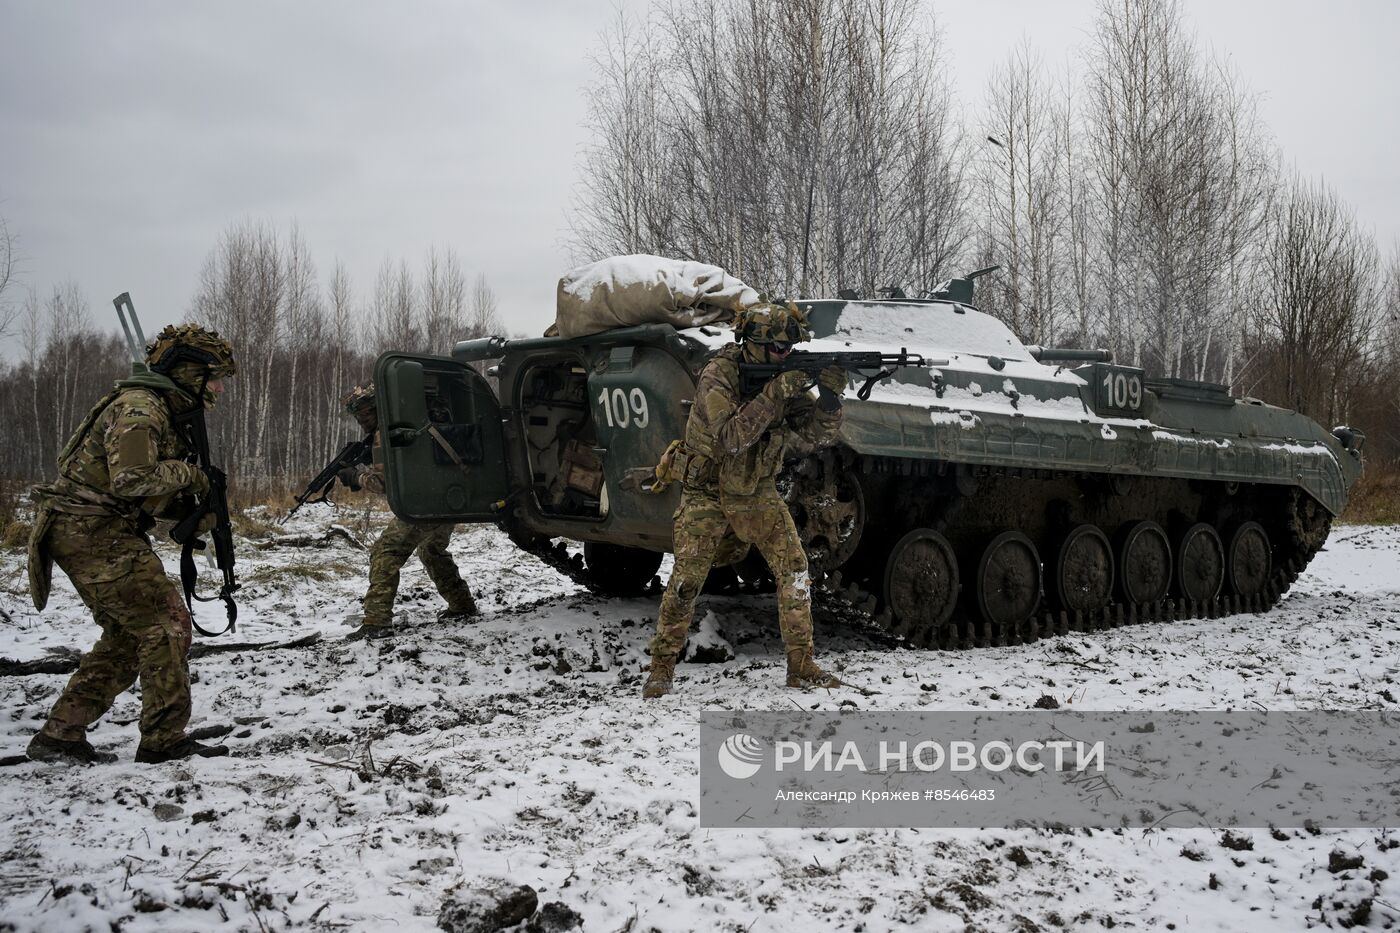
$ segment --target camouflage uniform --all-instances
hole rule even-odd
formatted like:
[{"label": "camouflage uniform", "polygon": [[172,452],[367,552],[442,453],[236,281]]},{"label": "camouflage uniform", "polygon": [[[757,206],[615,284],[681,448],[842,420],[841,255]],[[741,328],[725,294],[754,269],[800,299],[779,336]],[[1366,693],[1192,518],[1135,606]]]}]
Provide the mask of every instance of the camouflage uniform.
[{"label": "camouflage uniform", "polygon": [[142,703],[138,760],[155,760],[214,751],[188,739],[185,731],[191,712],[188,659],[192,620],[178,590],[166,574],[146,535],[156,518],[181,518],[209,488],[176,424],[174,416],[195,410],[202,389],[209,407],[214,396],[195,371],[204,370],[217,379],[235,372],[229,346],[217,334],[188,326],[165,329],[148,355],[154,365],[168,347],[182,340],[200,340],[216,349],[214,365],[182,362],[162,372],[137,372],[98,403],[60,454],[58,481],[33,488],[37,516],[30,543],[30,591],[38,610],[46,607],[53,563],[62,569],[102,630],[101,638],[82,659],[30,748],[33,757],[57,757],[44,752],[109,761],[86,744],[86,729],[109,709],[116,697],[140,678]]},{"label": "camouflage uniform", "polygon": [[[477,611],[473,597],[448,550],[455,527],[454,523],[410,523],[395,517],[371,547],[369,585],[363,601],[363,627],[382,628],[390,625],[402,567],[415,551],[439,593],[446,600],[449,614],[472,615]],[[365,430],[374,432],[375,462],[373,468],[361,466],[353,479],[346,477],[347,484],[381,494],[385,492],[379,435],[374,407],[374,387],[370,384],[353,389],[343,400],[347,411],[354,416]]]},{"label": "camouflage uniform", "polygon": [[[674,524],[674,565],[659,611],[656,634],[651,642],[652,674],[643,695],[656,696],[669,690],[672,669],[687,636],[697,599],[718,550],[736,538],[757,548],[772,570],[777,587],[780,631],[789,660],[789,682],[834,682],[812,662],[811,586],[805,552],[790,513],[774,485],[785,458],[804,455],[835,440],[841,421],[840,409],[826,413],[813,404],[801,373],[786,373],[770,381],[758,395],[746,401],[740,397],[739,360],[746,355],[752,362],[764,362],[764,345],[748,341],[721,350],[701,373],[683,445],[693,464],[703,464],[686,479]],[[779,320],[790,307],[777,306]]]}]

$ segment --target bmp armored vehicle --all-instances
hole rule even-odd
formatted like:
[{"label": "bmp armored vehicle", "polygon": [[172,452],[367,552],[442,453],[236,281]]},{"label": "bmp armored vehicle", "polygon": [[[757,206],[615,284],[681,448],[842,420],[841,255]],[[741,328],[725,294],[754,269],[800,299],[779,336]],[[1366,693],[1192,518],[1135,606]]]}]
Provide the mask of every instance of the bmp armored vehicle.
[{"label": "bmp armored vehicle", "polygon": [[[1362,434],[1342,427],[1329,432],[1308,418],[1208,383],[1148,377],[1141,368],[1115,364],[1105,351],[1026,347],[1004,324],[972,307],[972,282],[962,278],[931,300],[800,300],[815,337],[798,350],[919,352],[930,365],[897,369],[857,395],[873,373],[852,373],[839,444],[787,465],[780,481],[827,605],[853,605],[914,646],[947,647],[1003,643],[1139,621],[1267,611],[1319,550],[1361,469]],[[699,372],[714,352],[734,339],[730,327],[646,323],[576,337],[488,338],[459,343],[448,358],[387,352],[375,372],[391,508],[405,520],[501,523],[513,539],[601,593],[638,593],[650,582],[671,542],[678,486],[656,495],[636,481],[683,432]],[[762,574],[751,557],[736,564],[741,580]],[[572,561],[557,539],[584,544]]]}]

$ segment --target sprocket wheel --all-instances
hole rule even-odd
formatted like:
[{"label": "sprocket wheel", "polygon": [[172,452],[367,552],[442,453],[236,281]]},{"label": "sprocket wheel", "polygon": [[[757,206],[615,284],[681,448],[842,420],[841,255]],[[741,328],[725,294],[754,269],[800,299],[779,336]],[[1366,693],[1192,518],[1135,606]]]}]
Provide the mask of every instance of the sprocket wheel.
[{"label": "sprocket wheel", "polygon": [[959,589],[959,574],[957,560],[952,547],[942,535],[928,528],[917,528],[903,536],[890,551],[884,574],[884,591],[887,605],[894,617],[894,632],[920,648],[934,644],[938,632],[950,619],[956,606]]}]

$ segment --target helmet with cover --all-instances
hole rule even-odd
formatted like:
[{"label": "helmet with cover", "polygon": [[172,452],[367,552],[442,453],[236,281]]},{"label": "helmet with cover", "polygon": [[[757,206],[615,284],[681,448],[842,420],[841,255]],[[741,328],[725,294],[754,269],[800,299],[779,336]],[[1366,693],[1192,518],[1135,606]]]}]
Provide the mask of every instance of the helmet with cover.
[{"label": "helmet with cover", "polygon": [[764,301],[740,311],[736,316],[734,327],[736,340],[763,345],[775,354],[784,355],[791,350],[793,344],[811,339],[810,328],[805,316],[795,303],[788,301]]},{"label": "helmet with cover", "polygon": [[355,417],[358,423],[366,430],[373,430],[377,421],[375,404],[376,400],[374,383],[369,383],[356,386],[342,398],[342,403],[346,412]]},{"label": "helmet with cover", "polygon": [[211,381],[236,375],[237,367],[231,344],[216,332],[196,324],[166,325],[146,350],[146,362],[149,370],[166,376],[193,395],[202,398],[206,407],[212,407],[217,397],[206,385]]},{"label": "helmet with cover", "polygon": [[342,398],[342,403],[347,413],[353,415],[365,410],[374,408],[375,402],[375,385],[371,382],[364,385],[357,385]]}]

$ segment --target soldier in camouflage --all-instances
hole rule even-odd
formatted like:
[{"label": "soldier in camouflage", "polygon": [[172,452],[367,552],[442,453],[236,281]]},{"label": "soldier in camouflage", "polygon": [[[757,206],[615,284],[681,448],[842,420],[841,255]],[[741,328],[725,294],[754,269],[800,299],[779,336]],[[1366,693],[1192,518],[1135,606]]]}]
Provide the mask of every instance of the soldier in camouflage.
[{"label": "soldier in camouflage", "polygon": [[29,555],[31,594],[38,610],[47,604],[53,563],[61,567],[103,632],[82,660],[27,750],[37,760],[115,761],[115,754],[98,751],[87,741],[86,731],[139,677],[142,703],[137,762],[154,763],[194,756],[210,757],[227,754],[227,747],[202,745],[185,733],[191,712],[188,655],[191,639],[191,616],[151,545],[148,534],[157,519],[182,519],[210,489],[206,475],[193,463],[193,451],[183,432],[183,417],[201,406],[212,409],[236,367],[230,344],[216,333],[196,325],[167,326],[146,350],[146,364],[96,404],[58,457],[58,481],[33,488],[36,514]]},{"label": "soldier in camouflage", "polygon": [[[448,549],[455,525],[451,523],[409,523],[394,517],[371,549],[369,586],[363,601],[363,617],[360,627],[351,638],[377,638],[392,634],[391,620],[402,567],[415,551],[436,588],[447,602],[447,609],[441,617],[469,617],[476,614],[477,609],[468,585],[463,581]],[[353,416],[367,434],[374,434],[375,462],[373,468],[361,465],[343,470],[338,479],[350,489],[366,488],[377,493],[385,492],[373,383],[353,389],[343,400],[346,411]]]},{"label": "soldier in camouflage", "polygon": [[[740,312],[735,321],[736,345],[721,350],[701,372],[682,444],[670,451],[657,473],[667,473],[684,484],[674,526],[674,566],[659,611],[656,633],[650,644],[651,666],[642,697],[657,698],[671,691],[675,665],[686,639],[695,604],[719,547],[732,536],[757,548],[771,568],[777,585],[779,624],[787,656],[787,686],[839,686],[839,681],[815,664],[811,612],[811,589],[806,556],[792,518],[774,482],[785,458],[803,455],[834,441],[842,419],[838,401],[827,412],[813,402],[804,373],[787,371],[770,380],[758,394],[746,400],[740,395],[739,360],[770,364],[785,359],[796,341],[809,339],[806,322],[796,304],[767,302]],[[839,398],[848,383],[845,372],[835,367],[822,373],[819,380]]]}]

